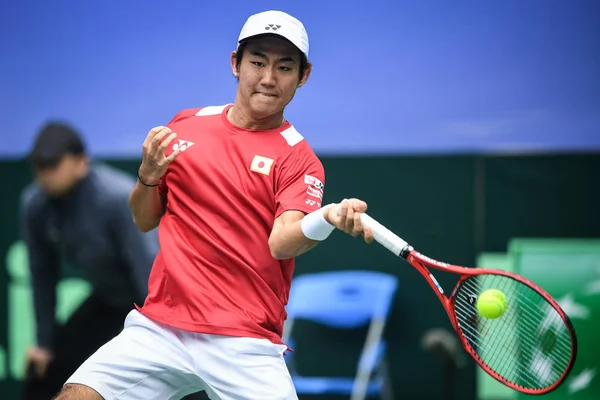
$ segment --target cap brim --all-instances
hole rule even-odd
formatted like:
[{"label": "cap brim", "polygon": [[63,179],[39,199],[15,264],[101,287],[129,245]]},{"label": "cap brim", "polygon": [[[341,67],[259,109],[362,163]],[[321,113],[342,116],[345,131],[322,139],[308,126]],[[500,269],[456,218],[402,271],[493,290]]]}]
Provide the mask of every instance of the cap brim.
[{"label": "cap brim", "polygon": [[270,33],[262,33],[247,37],[243,39],[238,42],[238,46],[247,42],[254,39],[258,39],[266,37],[275,37],[285,41],[289,43],[295,47],[299,52],[305,56],[307,55],[295,44],[287,38],[284,36],[280,34],[272,32],[268,32]]}]

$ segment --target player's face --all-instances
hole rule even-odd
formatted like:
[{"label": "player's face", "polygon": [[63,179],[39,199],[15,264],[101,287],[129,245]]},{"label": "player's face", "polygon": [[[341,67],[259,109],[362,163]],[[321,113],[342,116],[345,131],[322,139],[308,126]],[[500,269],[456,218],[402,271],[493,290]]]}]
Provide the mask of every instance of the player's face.
[{"label": "player's face", "polygon": [[288,41],[275,37],[264,37],[249,41],[243,51],[242,59],[238,69],[235,64],[235,52],[232,56],[232,68],[235,76],[239,77],[238,95],[253,117],[260,119],[282,112],[285,107],[294,97],[296,89],[304,84],[308,78],[311,69],[309,65],[302,77],[300,77],[301,59],[300,51]]},{"label": "player's face", "polygon": [[35,171],[35,179],[45,193],[53,197],[57,197],[65,194],[69,192],[85,174],[87,170],[87,160],[85,156],[68,154],[63,156],[58,163],[51,165],[36,166]]}]

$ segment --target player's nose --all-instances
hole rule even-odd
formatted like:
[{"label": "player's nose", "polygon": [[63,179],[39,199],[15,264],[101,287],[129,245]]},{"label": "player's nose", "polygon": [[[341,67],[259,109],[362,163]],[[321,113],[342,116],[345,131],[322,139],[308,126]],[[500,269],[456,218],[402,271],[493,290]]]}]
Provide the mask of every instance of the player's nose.
[{"label": "player's nose", "polygon": [[276,76],[275,71],[269,68],[265,68],[263,74],[262,73],[260,84],[266,87],[275,87],[276,83]]}]

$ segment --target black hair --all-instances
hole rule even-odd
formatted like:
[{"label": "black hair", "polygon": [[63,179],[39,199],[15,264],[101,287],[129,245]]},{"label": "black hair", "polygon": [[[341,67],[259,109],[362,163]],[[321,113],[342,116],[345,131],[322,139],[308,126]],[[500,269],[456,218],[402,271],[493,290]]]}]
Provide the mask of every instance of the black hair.
[{"label": "black hair", "polygon": [[49,166],[56,165],[64,155],[84,155],[86,151],[84,142],[78,132],[73,128],[65,123],[57,122],[49,122],[43,126],[37,135],[28,158],[35,166]]}]

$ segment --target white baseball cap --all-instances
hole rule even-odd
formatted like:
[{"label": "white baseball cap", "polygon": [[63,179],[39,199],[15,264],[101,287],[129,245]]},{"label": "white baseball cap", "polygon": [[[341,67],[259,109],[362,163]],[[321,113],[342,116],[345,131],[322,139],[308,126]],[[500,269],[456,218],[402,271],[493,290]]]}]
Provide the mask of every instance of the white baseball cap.
[{"label": "white baseball cap", "polygon": [[252,15],[248,18],[241,31],[238,40],[238,47],[241,42],[255,36],[269,34],[278,35],[288,40],[293,44],[308,58],[309,44],[308,35],[303,25],[299,20],[284,12],[271,10]]}]

